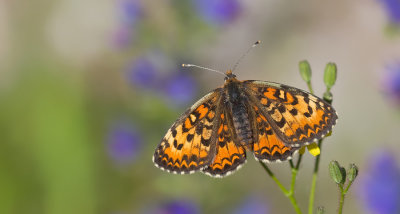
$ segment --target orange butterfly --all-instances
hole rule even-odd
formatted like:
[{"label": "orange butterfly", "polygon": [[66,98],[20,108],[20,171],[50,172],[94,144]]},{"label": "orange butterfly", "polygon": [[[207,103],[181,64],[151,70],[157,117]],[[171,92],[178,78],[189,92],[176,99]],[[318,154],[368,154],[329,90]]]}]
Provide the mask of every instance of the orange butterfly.
[{"label": "orange butterfly", "polygon": [[289,160],[300,147],[307,145],[320,139],[330,132],[338,117],[332,106],[323,100],[303,90],[277,83],[251,80],[239,81],[230,69],[225,74],[225,84],[206,95],[180,116],[168,131],[155,150],[153,161],[158,168],[177,174],[188,174],[197,171],[201,171],[213,177],[221,177],[231,174],[246,162],[246,150],[252,151],[256,159],[265,162]]}]

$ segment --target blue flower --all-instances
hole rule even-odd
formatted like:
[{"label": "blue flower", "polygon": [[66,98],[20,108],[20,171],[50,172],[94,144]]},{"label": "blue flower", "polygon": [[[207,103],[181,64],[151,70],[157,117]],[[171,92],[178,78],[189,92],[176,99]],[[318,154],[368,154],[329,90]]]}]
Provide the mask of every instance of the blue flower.
[{"label": "blue flower", "polygon": [[118,13],[123,24],[130,25],[134,25],[140,18],[143,14],[141,3],[139,0],[119,0],[118,3]]},{"label": "blue flower", "polygon": [[200,214],[200,211],[198,207],[194,202],[187,200],[177,200],[166,203],[165,203],[156,208],[146,212],[148,214]]},{"label": "blue flower", "polygon": [[180,105],[185,104],[192,100],[194,96],[197,92],[197,84],[194,78],[191,76],[187,74],[183,73],[175,73],[177,74],[173,74],[170,78],[168,78],[164,86],[164,93],[166,94],[167,98],[171,100],[174,104]]},{"label": "blue flower", "polygon": [[109,128],[107,141],[108,151],[109,156],[116,162],[119,164],[126,164],[132,162],[136,158],[140,151],[142,146],[142,139],[137,130],[133,126],[133,125],[126,121],[122,120],[119,120],[112,123]]},{"label": "blue flower", "polygon": [[254,214],[267,214],[268,212],[268,207],[265,201],[261,200],[261,198],[254,195],[252,196],[248,197],[234,210],[233,214],[245,214],[249,213]]},{"label": "blue flower", "polygon": [[136,33],[135,30],[135,26],[140,19],[143,15],[143,11],[140,0],[119,0],[117,7],[117,13],[120,22],[113,36],[113,42],[117,48],[124,48],[129,46]]},{"label": "blue flower", "polygon": [[385,75],[383,81],[384,92],[397,104],[400,104],[400,63],[399,63],[392,66],[387,70]]},{"label": "blue flower", "polygon": [[383,3],[390,20],[393,23],[400,24],[400,0],[379,0]]},{"label": "blue flower", "polygon": [[158,72],[157,66],[149,58],[145,57],[140,57],[134,61],[128,69],[128,73],[127,73],[129,81],[130,81],[133,86],[138,87],[150,89],[152,89],[156,87]]},{"label": "blue flower", "polygon": [[231,22],[240,14],[241,6],[238,0],[193,0],[196,8],[201,17],[208,22],[212,24],[221,25],[227,24]]},{"label": "blue flower", "polygon": [[400,168],[397,163],[395,155],[390,152],[386,151],[382,151],[376,153],[371,159],[369,164],[369,168],[368,170],[361,179],[360,188],[361,186],[361,196],[364,202],[366,208],[373,213],[380,214],[396,214],[400,213]]}]

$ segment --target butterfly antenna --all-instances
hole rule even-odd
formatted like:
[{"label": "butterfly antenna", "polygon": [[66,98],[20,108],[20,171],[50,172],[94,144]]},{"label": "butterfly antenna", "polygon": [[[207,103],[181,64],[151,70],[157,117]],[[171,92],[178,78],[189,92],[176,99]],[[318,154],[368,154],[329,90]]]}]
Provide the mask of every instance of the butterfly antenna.
[{"label": "butterfly antenna", "polygon": [[190,64],[182,64],[182,67],[195,67],[200,68],[202,69],[211,71],[219,73],[225,76],[226,76],[226,74],[220,71],[204,67],[196,65]]},{"label": "butterfly antenna", "polygon": [[262,42],[259,40],[255,42],[243,55],[239,58],[235,64],[232,69],[232,71],[234,71],[244,57],[255,47]]}]

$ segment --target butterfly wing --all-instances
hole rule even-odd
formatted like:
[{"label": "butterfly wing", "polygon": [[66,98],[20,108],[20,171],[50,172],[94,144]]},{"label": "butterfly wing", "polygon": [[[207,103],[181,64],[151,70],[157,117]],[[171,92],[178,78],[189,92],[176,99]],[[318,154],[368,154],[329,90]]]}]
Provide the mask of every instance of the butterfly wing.
[{"label": "butterfly wing", "polygon": [[256,160],[260,160],[265,162],[276,161],[282,161],[290,159],[295,151],[300,148],[286,146],[280,139],[270,125],[268,121],[259,108],[255,105],[251,105],[254,121],[254,142],[252,146],[253,153]]},{"label": "butterfly wing", "polygon": [[322,138],[329,132],[336,123],[337,115],[332,106],[323,100],[309,93],[299,89],[281,84],[271,82],[249,80],[243,82],[244,87],[247,94],[257,106],[270,125],[273,130],[283,142],[286,146],[299,147],[310,143]]},{"label": "butterfly wing", "polygon": [[246,162],[246,149],[237,142],[233,134],[234,129],[230,122],[232,117],[228,112],[228,108],[224,108],[222,113],[220,115],[220,124],[217,132],[218,136],[216,146],[216,154],[214,159],[212,163],[208,166],[201,170],[206,174],[215,177],[221,177],[226,176],[230,174],[236,170],[240,168],[240,166]]},{"label": "butterfly wing", "polygon": [[208,94],[198,101],[195,104],[179,117],[168,131],[156,149],[153,157],[153,161],[157,167],[158,167],[169,172],[183,174],[192,173],[205,167],[211,163],[215,155],[215,144],[217,136],[217,132],[219,121],[220,102],[221,92],[221,87]]}]

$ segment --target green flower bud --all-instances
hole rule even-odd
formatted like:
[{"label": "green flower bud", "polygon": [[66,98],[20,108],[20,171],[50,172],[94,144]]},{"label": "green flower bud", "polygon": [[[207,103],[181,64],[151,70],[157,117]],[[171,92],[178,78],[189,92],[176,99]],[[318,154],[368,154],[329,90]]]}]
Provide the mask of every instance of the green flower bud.
[{"label": "green flower bud", "polygon": [[346,173],[345,169],[341,167],[337,161],[331,161],[329,165],[329,170],[331,178],[338,184],[344,184],[346,177]]},{"label": "green flower bud", "polygon": [[299,62],[299,68],[302,79],[307,83],[310,83],[311,81],[311,68],[309,63],[307,62],[309,61],[304,60]]},{"label": "green flower bud", "polygon": [[348,180],[351,182],[353,182],[357,176],[358,174],[358,167],[354,164],[350,164],[348,172]]},{"label": "green flower bud", "polygon": [[335,63],[328,63],[326,66],[324,76],[324,82],[327,87],[328,91],[329,91],[334,84],[335,84],[337,76],[337,68]]}]

